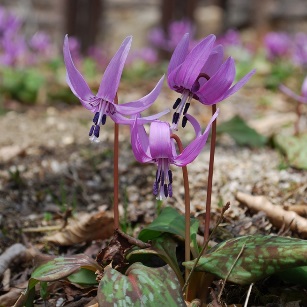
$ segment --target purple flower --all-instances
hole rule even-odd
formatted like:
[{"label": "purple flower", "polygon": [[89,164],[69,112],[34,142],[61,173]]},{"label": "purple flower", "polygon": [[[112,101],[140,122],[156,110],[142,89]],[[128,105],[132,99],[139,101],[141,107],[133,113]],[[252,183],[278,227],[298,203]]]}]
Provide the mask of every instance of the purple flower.
[{"label": "purple flower", "polygon": [[[239,90],[250,78],[255,73],[255,69],[250,72],[234,85],[232,86],[236,73],[234,60],[230,56],[223,64],[224,56],[223,46],[219,45],[214,47],[215,35],[209,35],[201,41],[188,53],[189,41],[189,33],[185,34],[172,55],[168,69],[167,78],[169,87],[179,93],[181,93],[181,98],[177,99],[173,107],[176,110],[173,116],[173,121],[172,128],[176,130],[179,119],[183,112],[184,116],[187,112],[192,98],[197,100],[206,105],[213,105],[225,99]],[[184,118],[183,127],[187,121]]]},{"label": "purple flower", "polygon": [[[67,82],[75,96],[78,98],[83,106],[94,113],[93,124],[89,133],[91,140],[98,141],[100,129],[100,126],[105,124],[107,116],[110,116],[114,122],[122,124],[130,124],[133,119],[128,119],[122,115],[130,116],[141,112],[148,108],[156,99],[162,87],[164,75],[160,80],[154,89],[149,94],[138,100],[119,105],[115,104],[114,102],[117,92],[123,68],[131,45],[132,37],[127,37],[123,42],[106,69],[96,95],[93,94],[88,85],[80,73],[76,68],[72,60],[69,47],[68,36],[66,35],[63,49],[64,53],[64,57],[67,73]],[[159,114],[155,117],[144,118],[142,122],[150,121],[159,117]]]},{"label": "purple flower", "polygon": [[267,33],[264,39],[264,44],[268,58],[271,60],[285,56],[290,53],[291,45],[291,41],[289,37],[286,33],[274,32],[269,32],[271,33]]},{"label": "purple flower", "polygon": [[282,92],[288,96],[302,103],[306,103],[307,105],[307,77],[305,77],[305,78],[302,85],[301,90],[301,95],[299,95],[295,93],[290,89],[287,87],[283,85],[280,85],[279,87]]},{"label": "purple flower", "polygon": [[157,196],[158,199],[163,199],[169,196],[172,197],[173,193],[172,186],[173,177],[170,168],[170,163],[180,167],[184,166],[195,160],[205,145],[210,131],[211,125],[218,115],[219,110],[216,111],[203,134],[201,132],[201,127],[194,117],[190,115],[186,115],[187,120],[193,125],[196,135],[195,139],[179,154],[177,154],[174,139],[171,138],[171,128],[169,123],[157,120],[153,121],[150,125],[149,137],[147,134],[143,126],[138,123],[139,118],[136,118],[133,126],[131,126],[131,141],[132,147],[136,160],[142,163],[154,163],[157,165],[157,169],[155,181],[153,185],[153,194]]},{"label": "purple flower", "polygon": [[307,64],[307,34],[300,32],[295,35],[294,42],[293,61],[298,65],[302,65],[306,66]]}]

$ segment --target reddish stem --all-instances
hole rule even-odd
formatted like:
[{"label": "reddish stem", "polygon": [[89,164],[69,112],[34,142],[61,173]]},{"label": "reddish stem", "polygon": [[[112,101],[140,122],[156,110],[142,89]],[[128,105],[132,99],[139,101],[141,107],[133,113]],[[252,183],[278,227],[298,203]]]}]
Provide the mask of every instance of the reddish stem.
[{"label": "reddish stem", "polygon": [[298,102],[296,106],[296,112],[297,116],[296,121],[294,127],[294,132],[295,136],[298,136],[300,133],[299,128],[299,124],[302,112],[302,106],[303,104],[299,102]]},{"label": "reddish stem", "polygon": [[[113,164],[113,177],[114,181],[113,183],[114,185],[113,190],[114,188],[113,195],[113,202],[114,222],[114,230],[119,229],[119,209],[118,202],[119,196],[118,198],[119,192],[119,173],[118,169],[119,159],[119,125],[115,122],[114,129],[114,152],[113,154],[114,158]],[[116,104],[118,104],[118,98],[117,94],[116,94],[114,102]]]},{"label": "reddish stem", "polygon": [[[209,167],[208,176],[207,191],[206,206],[205,221],[204,238],[204,242],[206,243],[209,237],[210,220],[211,206],[212,184],[213,178],[214,160],[216,141],[216,120],[214,120],[211,127],[211,133],[210,150]],[[216,111],[216,104],[212,105],[212,115],[214,115]]]},{"label": "reddish stem", "polygon": [[[185,193],[184,192],[185,206],[185,261],[189,261],[190,259],[190,202],[189,183],[187,167],[183,165],[182,169],[184,185],[184,189]],[[180,153],[182,153],[183,149],[183,147],[180,139],[176,134],[172,134],[171,137],[172,138],[176,141]],[[189,272],[187,268],[186,267],[185,272],[185,281],[188,277]]]}]

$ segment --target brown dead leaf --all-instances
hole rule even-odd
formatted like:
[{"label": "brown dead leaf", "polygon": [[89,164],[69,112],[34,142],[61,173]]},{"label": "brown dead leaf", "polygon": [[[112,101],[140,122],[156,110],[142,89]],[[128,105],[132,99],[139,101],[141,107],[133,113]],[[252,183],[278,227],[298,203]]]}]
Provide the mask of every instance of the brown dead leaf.
[{"label": "brown dead leaf", "polygon": [[114,230],[113,225],[113,213],[107,212],[100,212],[92,214],[83,213],[74,218],[69,219],[67,227],[56,233],[52,235],[46,236],[45,239],[48,242],[57,244],[63,246],[67,246],[84,242],[95,240],[101,240],[106,239],[112,236]]},{"label": "brown dead leaf", "polygon": [[286,209],[284,210],[296,212],[299,215],[305,217],[307,217],[307,204],[299,204],[295,205],[292,205],[283,207]]},{"label": "brown dead leaf", "polygon": [[20,296],[21,293],[27,288],[28,282],[28,281],[22,283],[17,285],[16,287],[12,287],[9,292],[5,293],[5,294],[0,296],[0,306],[13,306],[16,302]]},{"label": "brown dead leaf", "polygon": [[288,211],[284,210],[281,206],[275,205],[269,202],[267,198],[263,196],[254,196],[240,192],[236,193],[236,199],[241,203],[248,207],[250,209],[258,212],[263,211],[267,216],[270,220],[273,225],[277,227],[283,227],[287,228],[288,227],[293,231],[298,232],[303,238],[307,238],[307,219],[300,216],[296,213],[292,211]]}]

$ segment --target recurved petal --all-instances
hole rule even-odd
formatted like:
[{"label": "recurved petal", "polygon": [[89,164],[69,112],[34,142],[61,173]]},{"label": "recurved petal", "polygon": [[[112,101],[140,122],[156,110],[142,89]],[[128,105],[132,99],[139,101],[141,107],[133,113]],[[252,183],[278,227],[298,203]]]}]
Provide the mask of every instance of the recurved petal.
[{"label": "recurved petal", "polygon": [[138,125],[137,121],[139,119],[135,119],[133,125],[131,129],[131,143],[133,152],[137,161],[141,163],[145,163],[152,162],[152,157],[148,154],[146,153],[149,153],[148,146],[149,144],[148,137],[144,128],[143,125]]},{"label": "recurved petal", "polygon": [[218,46],[214,47],[208,59],[202,69],[201,72],[206,74],[211,78],[218,70],[223,63],[224,59],[224,50],[222,45],[216,45]]},{"label": "recurved petal", "polygon": [[201,134],[201,127],[199,123],[192,115],[188,114],[185,115],[188,120],[192,125],[195,131],[196,137],[200,136]]},{"label": "recurved petal", "polygon": [[222,101],[223,100],[227,98],[236,92],[244,86],[249,80],[252,76],[253,75],[254,75],[256,71],[255,69],[251,71],[237,82],[237,83],[225,92],[216,102]]},{"label": "recurved petal", "polygon": [[176,47],[173,53],[169,63],[167,75],[168,75],[177,67],[182,64],[186,57],[188,53],[189,41],[189,33],[186,33]]},{"label": "recurved petal", "polygon": [[117,112],[126,115],[133,115],[141,112],[150,107],[154,102],[157,98],[160,92],[163,85],[164,77],[164,75],[159,81],[153,90],[147,95],[138,100],[131,102],[126,103],[117,105],[114,105],[115,108]]},{"label": "recurved petal", "polygon": [[194,161],[201,151],[205,145],[207,141],[213,121],[217,118],[219,112],[219,108],[212,117],[203,134],[194,139],[183,151],[183,152],[176,157],[173,161],[173,163],[177,166],[184,166]]},{"label": "recurved petal", "polygon": [[215,104],[218,100],[229,88],[233,82],[235,77],[235,64],[233,59],[230,56],[226,61],[214,75],[195,93],[199,98],[200,102],[206,105],[210,105]]},{"label": "recurved petal", "polygon": [[123,42],[111,60],[105,71],[101,82],[98,91],[97,96],[107,101],[112,102],[114,100],[119,84],[123,69],[131,44],[132,40],[132,36],[128,36]]},{"label": "recurved petal", "polygon": [[167,158],[171,159],[173,158],[172,153],[172,148],[170,134],[170,127],[168,123],[160,121],[153,121],[150,126],[149,139],[149,144],[151,156],[154,159],[163,158]]},{"label": "recurved petal", "polygon": [[292,90],[287,87],[283,85],[280,85],[279,88],[283,93],[292,98],[302,103],[307,103],[307,97],[305,97],[298,95],[292,91]]},{"label": "recurved petal", "polygon": [[179,85],[187,89],[191,89],[194,83],[199,75],[209,56],[212,50],[215,39],[215,35],[211,34],[204,39],[194,47],[191,51],[186,57],[183,63],[174,72],[170,74],[169,79],[173,78],[172,83],[178,85]]},{"label": "recurved petal", "polygon": [[[67,72],[67,78],[66,78],[69,86],[74,94],[74,95],[85,102],[93,95],[89,87],[81,74],[77,69],[73,63],[69,47],[69,44],[68,35],[66,35],[64,41],[63,51],[64,55],[64,60]],[[88,108],[90,107],[84,106]]]}]

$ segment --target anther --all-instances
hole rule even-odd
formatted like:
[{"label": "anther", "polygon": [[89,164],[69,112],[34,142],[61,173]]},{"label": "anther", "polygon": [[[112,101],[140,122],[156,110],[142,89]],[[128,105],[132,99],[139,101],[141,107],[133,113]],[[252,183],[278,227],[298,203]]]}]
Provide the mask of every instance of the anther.
[{"label": "anther", "polygon": [[100,127],[99,125],[96,125],[94,129],[94,135],[97,139],[99,137]]},{"label": "anther", "polygon": [[172,184],[170,183],[168,186],[168,196],[171,197],[173,196]]},{"label": "anther", "polygon": [[106,118],[107,118],[106,114],[103,114],[101,121],[101,123],[103,126],[106,122]]},{"label": "anther", "polygon": [[188,120],[186,116],[184,116],[182,120],[182,127],[184,128],[186,125]]},{"label": "anther", "polygon": [[156,182],[159,183],[160,181],[160,173],[158,169],[156,172]]},{"label": "anther", "polygon": [[165,197],[168,197],[169,193],[168,192],[168,188],[167,184],[164,184],[163,189],[164,187],[164,193]]},{"label": "anther", "polygon": [[94,131],[95,126],[93,125],[92,125],[89,132],[89,136],[92,136]]},{"label": "anther", "polygon": [[178,121],[180,114],[176,112],[175,112],[173,116],[172,123],[177,124],[178,122]]},{"label": "anther", "polygon": [[161,171],[161,177],[160,175],[161,181],[161,186],[165,185],[164,184],[164,171]]},{"label": "anther", "polygon": [[93,121],[97,126],[97,124],[99,117],[99,112],[96,112],[93,119]]},{"label": "anther", "polygon": [[176,109],[179,105],[181,101],[180,97],[179,99],[178,97],[173,106],[173,109]]},{"label": "anther", "polygon": [[153,193],[155,196],[158,195],[158,183],[156,180],[153,185]]},{"label": "anther", "polygon": [[190,103],[186,103],[183,113],[184,116],[187,112],[190,106]]},{"label": "anther", "polygon": [[170,170],[168,170],[168,173],[169,183],[172,183],[173,181],[172,171]]}]

